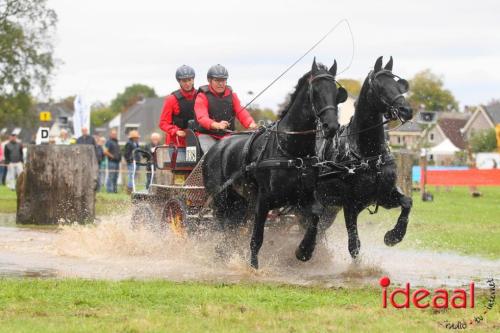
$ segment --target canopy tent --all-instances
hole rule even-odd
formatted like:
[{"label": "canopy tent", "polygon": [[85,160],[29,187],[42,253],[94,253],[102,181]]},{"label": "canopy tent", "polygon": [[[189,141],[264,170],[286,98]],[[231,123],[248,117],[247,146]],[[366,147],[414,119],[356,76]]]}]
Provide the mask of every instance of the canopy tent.
[{"label": "canopy tent", "polygon": [[442,142],[436,146],[427,149],[427,153],[429,154],[438,155],[454,155],[455,153],[460,151],[461,150],[457,147],[447,138]]}]

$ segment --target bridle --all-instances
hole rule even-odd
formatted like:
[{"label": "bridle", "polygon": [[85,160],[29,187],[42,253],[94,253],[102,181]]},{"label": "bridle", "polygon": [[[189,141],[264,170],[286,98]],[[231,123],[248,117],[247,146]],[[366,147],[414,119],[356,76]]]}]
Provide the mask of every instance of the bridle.
[{"label": "bridle", "polygon": [[317,119],[326,111],[331,109],[335,110],[339,109],[337,105],[328,105],[322,108],[318,111],[317,110],[314,104],[313,93],[313,82],[318,79],[324,78],[337,84],[341,87],[343,87],[336,81],[335,76],[334,76],[328,73],[324,73],[313,77],[310,80],[308,89],[309,97],[312,109]]},{"label": "bridle", "polygon": [[[408,83],[405,79],[402,78],[388,70],[382,70],[376,73],[372,71],[368,74],[368,81],[370,89],[378,100],[383,105],[385,109],[384,116],[387,119],[379,123],[374,125],[356,132],[337,135],[337,137],[345,137],[357,135],[381,126],[383,126],[394,120],[399,120],[401,124],[400,126],[407,122],[409,120],[405,120],[400,117],[399,107],[395,106],[394,104],[398,99],[402,98],[407,91]],[[387,102],[385,98],[381,95],[378,89],[373,82],[381,74],[389,75],[394,78],[398,78],[397,82],[401,82],[401,84],[405,85],[406,89],[399,94],[392,98],[390,102]]]},{"label": "bridle", "polygon": [[[371,90],[377,99],[382,104],[385,109],[384,115],[386,119],[390,121],[399,119],[403,125],[406,121],[401,118],[399,110],[399,107],[395,105],[395,102],[401,98],[404,98],[404,94],[408,91],[408,82],[404,79],[393,73],[389,70],[382,70],[376,73],[371,71],[368,76],[368,82]],[[401,93],[395,96],[388,102],[383,95],[380,94],[378,86],[373,83],[379,75],[387,75],[398,79],[398,84],[403,89],[400,89]]]},{"label": "bridle", "polygon": [[[323,73],[312,77],[309,80],[308,90],[308,94],[312,109],[314,114],[317,121],[319,121],[322,114],[328,110],[337,110],[339,106],[335,105],[328,105],[322,108],[318,111],[314,104],[313,93],[313,84],[315,80],[322,79],[326,79],[333,82],[340,87],[343,86],[336,80],[334,75],[327,73]],[[321,130],[314,129],[303,131],[279,131],[276,125],[275,129],[270,129],[270,131],[275,132],[280,134],[293,135],[301,135],[314,134]]]}]

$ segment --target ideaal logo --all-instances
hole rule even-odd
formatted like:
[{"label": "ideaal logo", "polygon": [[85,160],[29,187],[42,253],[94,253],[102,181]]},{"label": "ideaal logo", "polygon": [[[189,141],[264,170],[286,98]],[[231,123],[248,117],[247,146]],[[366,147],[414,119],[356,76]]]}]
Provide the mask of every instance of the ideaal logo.
[{"label": "ideaal logo", "polygon": [[[469,286],[469,290],[463,289],[454,289],[452,293],[446,290],[447,289],[439,288],[432,292],[425,288],[419,288],[412,292],[410,289],[410,283],[406,283],[405,288],[396,288],[388,295],[387,287],[390,285],[390,280],[387,276],[380,279],[380,284],[382,287],[382,304],[383,308],[387,308],[388,300],[393,307],[398,309],[405,308],[409,308],[412,303],[414,307],[423,309],[430,307],[437,309],[447,308],[451,306],[453,308],[474,308],[475,293],[474,282],[471,282]],[[404,300],[402,303],[398,303],[395,299],[397,295],[402,295]],[[432,296],[430,301],[427,300],[428,296]]]},{"label": "ideaal logo", "polygon": [[[382,288],[382,307],[387,308],[389,303],[396,309],[410,308],[411,304],[417,308],[423,309],[431,307],[435,309],[445,309],[450,307],[456,309],[475,308],[475,283],[471,282],[468,289],[458,288],[451,291],[441,288],[431,291],[425,288],[420,288],[411,292],[410,283],[406,283],[405,288],[396,288],[388,294],[388,288],[391,283],[389,277],[382,277],[379,282]],[[446,321],[440,324],[446,328],[451,329],[466,329],[468,325],[478,324],[484,320],[483,316],[494,307],[496,294],[495,283],[493,279],[486,280],[490,293],[487,304],[481,315],[475,315],[473,319],[453,322]],[[399,304],[396,299],[397,295],[402,295],[399,297]]]}]

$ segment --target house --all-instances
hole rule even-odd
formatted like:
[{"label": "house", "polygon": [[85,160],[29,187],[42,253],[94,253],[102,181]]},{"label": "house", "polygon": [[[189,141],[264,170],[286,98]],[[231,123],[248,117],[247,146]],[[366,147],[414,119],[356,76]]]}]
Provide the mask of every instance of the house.
[{"label": "house", "polygon": [[470,138],[473,134],[485,130],[490,129],[494,129],[496,125],[500,124],[500,103],[493,103],[487,106],[480,106],[476,107],[467,123],[465,125],[462,130],[463,134],[466,139]]},{"label": "house", "polygon": [[[128,139],[128,133],[132,130],[138,130],[141,136],[140,143],[141,145],[149,142],[149,137],[153,132],[157,132],[163,135],[163,133],[159,128],[159,123],[164,101],[164,97],[154,97],[150,98],[145,98],[139,101],[125,111],[119,114],[106,124],[105,127],[110,128],[116,128],[118,131],[118,140],[120,144],[125,144]],[[101,127],[97,132],[104,132]]]},{"label": "house", "polygon": [[421,125],[415,122],[410,121],[395,129],[389,132],[389,144],[393,147],[401,148],[403,147],[412,150],[418,149],[423,133],[423,129]]}]

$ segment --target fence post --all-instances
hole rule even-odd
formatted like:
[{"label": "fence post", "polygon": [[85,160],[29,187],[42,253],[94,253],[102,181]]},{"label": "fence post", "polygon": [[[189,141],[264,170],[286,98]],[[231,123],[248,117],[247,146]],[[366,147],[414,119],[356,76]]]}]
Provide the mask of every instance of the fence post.
[{"label": "fence post", "polygon": [[397,168],[397,185],[400,187],[404,194],[411,197],[412,193],[412,174],[413,158],[413,154],[409,151],[405,150],[401,150],[393,153],[395,157]]}]

